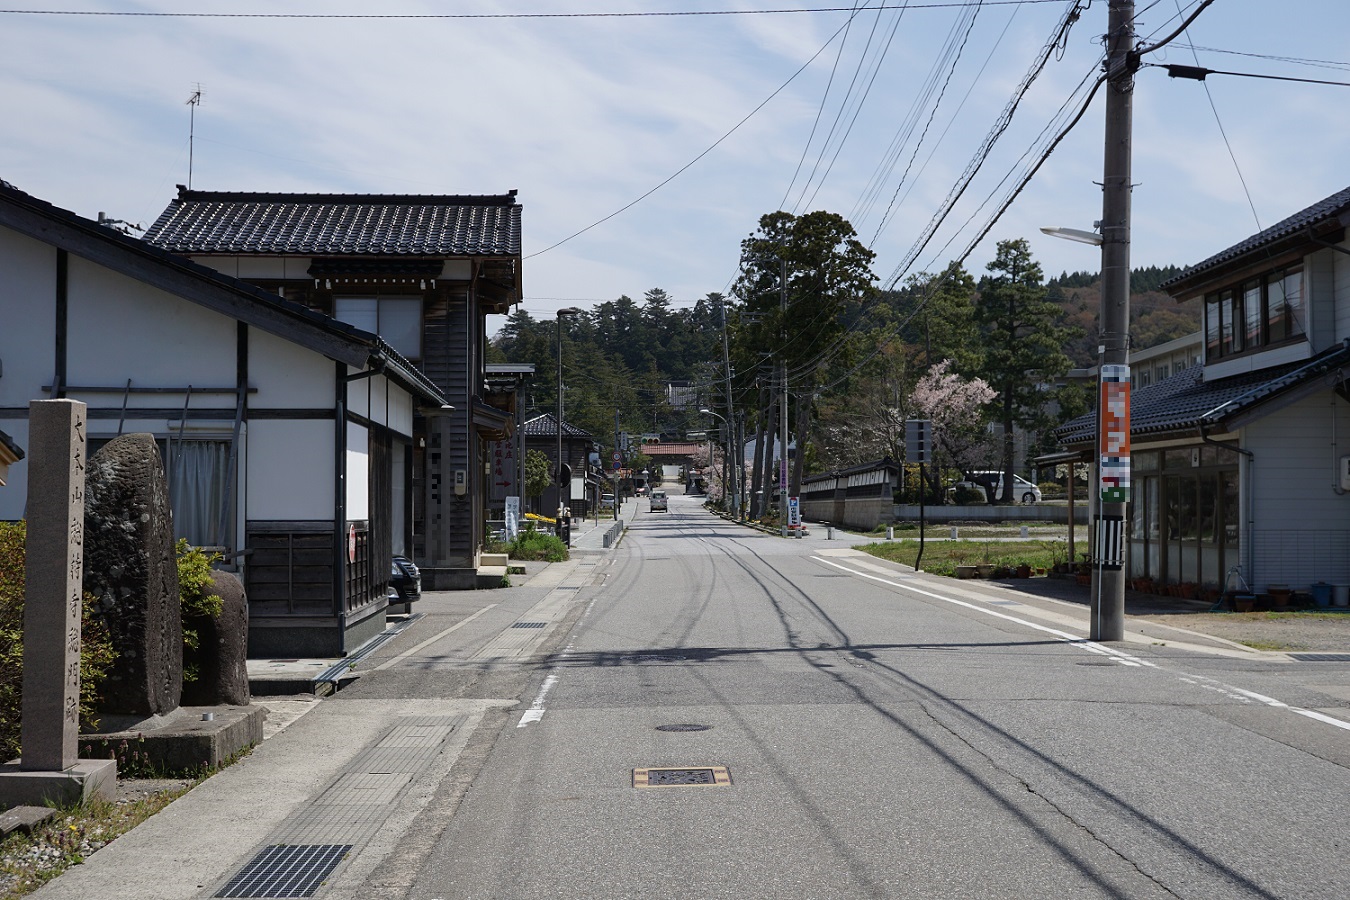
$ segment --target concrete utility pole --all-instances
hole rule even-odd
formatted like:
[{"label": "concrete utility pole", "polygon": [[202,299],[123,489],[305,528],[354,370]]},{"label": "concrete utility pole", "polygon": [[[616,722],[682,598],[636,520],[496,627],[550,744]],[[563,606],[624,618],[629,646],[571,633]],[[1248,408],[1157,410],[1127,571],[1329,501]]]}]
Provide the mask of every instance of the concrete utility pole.
[{"label": "concrete utility pole", "polygon": [[[780,464],[779,468],[780,490],[780,534],[785,537],[789,534],[788,523],[788,398],[786,357],[780,361],[780,378],[779,382],[780,396]],[[781,259],[780,296],[782,342],[785,347],[787,338],[786,320],[787,300],[787,259]]]},{"label": "concrete utility pole", "polygon": [[1106,66],[1107,80],[1103,178],[1101,336],[1099,351],[1100,387],[1098,401],[1098,510],[1095,520],[1095,576],[1092,590],[1090,638],[1099,641],[1119,641],[1124,639],[1125,519],[1130,490],[1129,340],[1130,228],[1132,160],[1132,96],[1139,63],[1134,34],[1135,0],[1110,0]]}]

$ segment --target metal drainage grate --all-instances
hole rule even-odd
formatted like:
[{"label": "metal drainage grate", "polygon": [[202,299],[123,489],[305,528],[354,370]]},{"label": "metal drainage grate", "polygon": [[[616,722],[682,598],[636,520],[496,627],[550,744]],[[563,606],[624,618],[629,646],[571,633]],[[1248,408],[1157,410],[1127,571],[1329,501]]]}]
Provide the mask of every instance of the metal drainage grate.
[{"label": "metal drainage grate", "polygon": [[529,629],[544,628],[547,623],[543,622],[516,622],[510,627],[514,628]]},{"label": "metal drainage grate", "polygon": [[263,849],[214,896],[220,898],[291,898],[312,896],[351,850],[353,844],[337,845],[272,845]]},{"label": "metal drainage grate", "polygon": [[1289,658],[1300,661],[1321,662],[1350,662],[1350,654],[1340,653],[1291,653]]},{"label": "metal drainage grate", "polygon": [[679,723],[675,724],[664,724],[656,727],[655,730],[665,732],[697,732],[709,730],[712,726],[699,724],[685,723]]},{"label": "metal drainage grate", "polygon": [[725,786],[731,783],[727,766],[704,766],[699,767],[637,768],[633,769],[633,787],[638,788],[692,786]]},{"label": "metal drainage grate", "polygon": [[1115,667],[1118,663],[1105,661],[1078,661],[1075,665],[1087,667]]}]

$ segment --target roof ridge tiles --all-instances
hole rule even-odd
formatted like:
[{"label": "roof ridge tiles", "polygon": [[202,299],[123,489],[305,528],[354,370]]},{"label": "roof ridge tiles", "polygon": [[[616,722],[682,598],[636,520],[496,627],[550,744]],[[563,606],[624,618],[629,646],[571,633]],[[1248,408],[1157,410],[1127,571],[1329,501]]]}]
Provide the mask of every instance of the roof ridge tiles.
[{"label": "roof ridge tiles", "polygon": [[216,191],[192,190],[178,184],[179,193],[176,199],[180,202],[265,203],[284,203],[330,205],[350,205],[373,206],[377,205],[444,206],[497,206],[518,204],[517,191],[513,189],[504,194],[444,194],[332,193],[246,191]]}]

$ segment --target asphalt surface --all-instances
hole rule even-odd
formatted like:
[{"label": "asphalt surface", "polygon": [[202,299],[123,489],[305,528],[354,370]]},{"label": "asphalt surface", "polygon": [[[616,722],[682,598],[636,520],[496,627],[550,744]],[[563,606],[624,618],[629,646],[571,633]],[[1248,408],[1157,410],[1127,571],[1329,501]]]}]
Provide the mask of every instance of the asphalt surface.
[{"label": "asphalt surface", "polygon": [[[38,892],[38,898],[181,898],[218,896],[261,850],[296,845],[345,847],[312,895],[320,898],[897,897],[1343,897],[1349,878],[1350,663],[1301,663],[1202,634],[1131,622],[1127,641],[1106,646],[1085,642],[1087,613],[1083,604],[1004,585],[933,578],[855,552],[847,535],[784,540],[716,519],[694,498],[674,495],[667,514],[624,508],[631,527],[617,549],[599,550],[599,528],[579,530],[574,560],[533,570],[524,584],[503,591],[427,594],[418,621],[359,663],[352,685],[305,710],[251,754]],[[675,770],[677,780],[720,775],[724,784],[641,787],[638,770]]]}]

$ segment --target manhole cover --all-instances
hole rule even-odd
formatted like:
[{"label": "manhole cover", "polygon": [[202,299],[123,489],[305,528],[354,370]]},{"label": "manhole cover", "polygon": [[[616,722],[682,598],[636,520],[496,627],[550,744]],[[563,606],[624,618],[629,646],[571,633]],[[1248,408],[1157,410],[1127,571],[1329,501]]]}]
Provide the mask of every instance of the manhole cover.
[{"label": "manhole cover", "polygon": [[724,766],[696,766],[690,767],[636,768],[633,771],[633,787],[638,788],[694,786],[725,786],[730,784],[729,770]]},{"label": "manhole cover", "polygon": [[516,622],[510,627],[514,628],[531,629],[544,628],[547,623],[543,622]]},{"label": "manhole cover", "polygon": [[339,845],[274,845],[264,848],[214,896],[221,898],[292,898],[313,896],[354,845]]},{"label": "manhole cover", "polygon": [[1340,662],[1350,662],[1350,654],[1340,653],[1290,653],[1290,658],[1300,661],[1310,661],[1319,662],[1323,661]]},{"label": "manhole cover", "polygon": [[657,726],[655,730],[665,732],[696,732],[709,730],[711,726],[707,725],[687,723],[679,723],[675,724],[665,724]]}]

